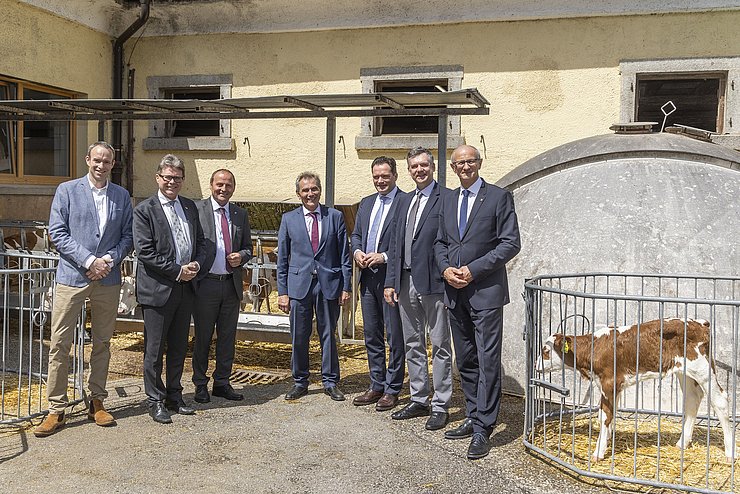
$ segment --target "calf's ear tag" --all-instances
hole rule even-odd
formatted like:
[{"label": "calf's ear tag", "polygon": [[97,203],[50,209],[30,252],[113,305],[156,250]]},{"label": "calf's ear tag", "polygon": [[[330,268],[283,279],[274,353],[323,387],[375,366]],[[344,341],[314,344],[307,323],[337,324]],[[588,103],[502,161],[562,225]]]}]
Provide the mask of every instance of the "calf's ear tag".
[{"label": "calf's ear tag", "polygon": [[564,353],[568,353],[570,350],[569,341],[566,337],[566,339],[564,339],[563,351]]}]

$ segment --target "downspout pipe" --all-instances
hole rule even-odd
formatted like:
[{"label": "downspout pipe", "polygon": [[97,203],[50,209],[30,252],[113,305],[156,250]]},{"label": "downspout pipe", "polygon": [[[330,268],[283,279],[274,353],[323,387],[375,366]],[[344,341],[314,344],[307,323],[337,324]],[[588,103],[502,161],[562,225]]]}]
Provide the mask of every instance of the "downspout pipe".
[{"label": "downspout pipe", "polygon": [[[140,0],[140,10],[138,19],[131,24],[114,42],[113,47],[113,99],[123,99],[123,94],[124,52],[124,43],[138,30],[146,23],[149,17],[151,0]],[[122,123],[120,120],[112,121],[112,145],[115,151],[115,165],[112,171],[112,179],[114,183],[121,184],[122,168]],[[132,189],[128,193],[133,194]]]}]

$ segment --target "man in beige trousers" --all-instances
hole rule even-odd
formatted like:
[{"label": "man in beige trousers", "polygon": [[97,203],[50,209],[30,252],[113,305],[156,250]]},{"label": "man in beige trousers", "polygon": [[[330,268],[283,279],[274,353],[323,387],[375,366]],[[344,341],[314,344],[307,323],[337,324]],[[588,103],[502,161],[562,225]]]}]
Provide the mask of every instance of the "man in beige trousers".
[{"label": "man in beige trousers", "polygon": [[110,355],[110,340],[114,331],[121,280],[120,263],[132,250],[132,206],[128,191],[108,180],[115,158],[113,148],[103,141],[94,143],[89,147],[85,158],[89,171],[84,177],[59,184],[53,200],[49,222],[49,234],[60,256],[56,277],[56,289],[53,303],[47,389],[49,412],[44,421],[34,429],[34,436],[43,437],[53,434],[63,427],[66,419],[69,356],[79,315],[87,298],[92,311],[92,348],[88,383],[90,399],[88,417],[101,427],[115,425],[115,418],[104,409],[103,402],[107,395],[106,386]]}]

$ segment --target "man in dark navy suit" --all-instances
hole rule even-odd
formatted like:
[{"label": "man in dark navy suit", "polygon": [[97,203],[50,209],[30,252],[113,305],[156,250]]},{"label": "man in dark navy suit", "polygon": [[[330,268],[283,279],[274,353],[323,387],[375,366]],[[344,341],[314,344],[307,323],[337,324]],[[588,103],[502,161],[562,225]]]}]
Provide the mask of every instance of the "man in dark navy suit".
[{"label": "man in dark navy suit", "polygon": [[479,173],[482,163],[479,151],[472,146],[464,145],[454,149],[451,158],[451,167],[460,180],[461,187],[452,192],[444,202],[438,234],[434,246],[436,261],[445,281],[445,302],[449,309],[452,334],[466,405],[467,419],[457,428],[446,433],[446,437],[452,439],[473,436],[466,455],[470,460],[486,457],[490,450],[490,437],[499,414],[501,391],[501,353],[503,322],[503,306],[509,302],[506,263],[520,252],[520,236],[512,193],[481,180]]},{"label": "man in dark navy suit", "polygon": [[291,367],[294,384],[285,396],[285,400],[295,400],[307,394],[309,383],[309,344],[314,314],[322,351],[322,381],[325,393],[337,402],[346,399],[337,385],[340,378],[340,373],[335,333],[339,315],[339,306],[349,301],[351,282],[351,262],[343,215],[337,210],[320,204],[321,184],[318,175],[305,171],[296,178],[296,193],[301,200],[302,206],[283,215],[279,229],[277,270],[278,300],[279,308],[290,315],[292,346]]},{"label": "man in dark navy suit", "polygon": [[[354,398],[353,405],[360,406],[376,403],[377,411],[390,410],[396,406],[404,378],[404,359],[403,336],[398,307],[389,305],[384,298],[384,293],[388,253],[393,230],[391,226],[402,192],[396,186],[397,174],[396,163],[393,158],[381,156],[373,161],[371,167],[374,186],[378,192],[362,199],[358,208],[354,230],[351,237],[351,241],[354,260],[361,269],[360,282],[364,336],[367,350],[370,379],[370,387],[366,392]],[[388,342],[389,356],[386,365],[386,337]]]},{"label": "man in dark navy suit", "polygon": [[[436,264],[432,247],[438,231],[440,206],[443,199],[450,191],[434,180],[435,165],[433,156],[428,149],[418,147],[408,151],[407,160],[409,174],[416,184],[415,190],[400,196],[389,256],[385,287],[385,299],[391,305],[398,303],[404,336],[411,400],[404,408],[392,414],[392,419],[401,420],[430,415],[425,425],[427,430],[437,430],[444,427],[448,420],[448,409],[452,394],[452,359],[450,330],[448,314],[443,300],[444,282]],[[427,327],[432,347],[432,378],[434,393],[430,403],[430,385],[427,350]]]}]

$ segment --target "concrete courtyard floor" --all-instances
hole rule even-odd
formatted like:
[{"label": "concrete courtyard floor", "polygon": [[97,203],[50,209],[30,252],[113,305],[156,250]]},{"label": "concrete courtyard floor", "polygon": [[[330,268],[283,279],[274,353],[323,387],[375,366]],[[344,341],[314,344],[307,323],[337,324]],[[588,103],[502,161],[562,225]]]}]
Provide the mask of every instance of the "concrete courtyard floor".
[{"label": "concrete courtyard floor", "polygon": [[[390,419],[390,412],[376,412],[374,407],[354,407],[350,400],[367,387],[367,372],[345,372],[340,386],[347,395],[347,402],[333,402],[322,391],[320,383],[311,384],[309,395],[293,403],[282,398],[291,385],[289,377],[270,384],[234,385],[246,396],[243,402],[229,402],[217,397],[203,406],[192,401],[193,387],[188,372],[183,377],[185,400],[198,410],[195,416],[173,416],[173,424],[161,425],[152,421],[142,403],[145,398],[142,378],[131,371],[116,372],[116,367],[139,368],[141,360],[136,345],[114,352],[107,405],[118,421],[117,427],[101,428],[88,421],[83,405],[78,405],[69,416],[66,428],[49,438],[37,439],[29,427],[0,427],[0,494],[77,492],[158,493],[192,492],[199,493],[243,492],[254,493],[375,493],[379,492],[420,493],[496,492],[529,493],[606,493],[607,488],[587,484],[527,453],[521,441],[523,425],[524,400],[505,395],[499,422],[492,437],[494,446],[489,457],[475,462],[466,459],[468,440],[445,441],[442,431],[425,431],[423,417],[402,422]],[[461,393],[457,381],[449,428],[465,418]],[[365,349],[358,347],[351,358],[359,360]],[[409,398],[406,383],[401,405]],[[288,376],[285,366],[279,372]]]}]

